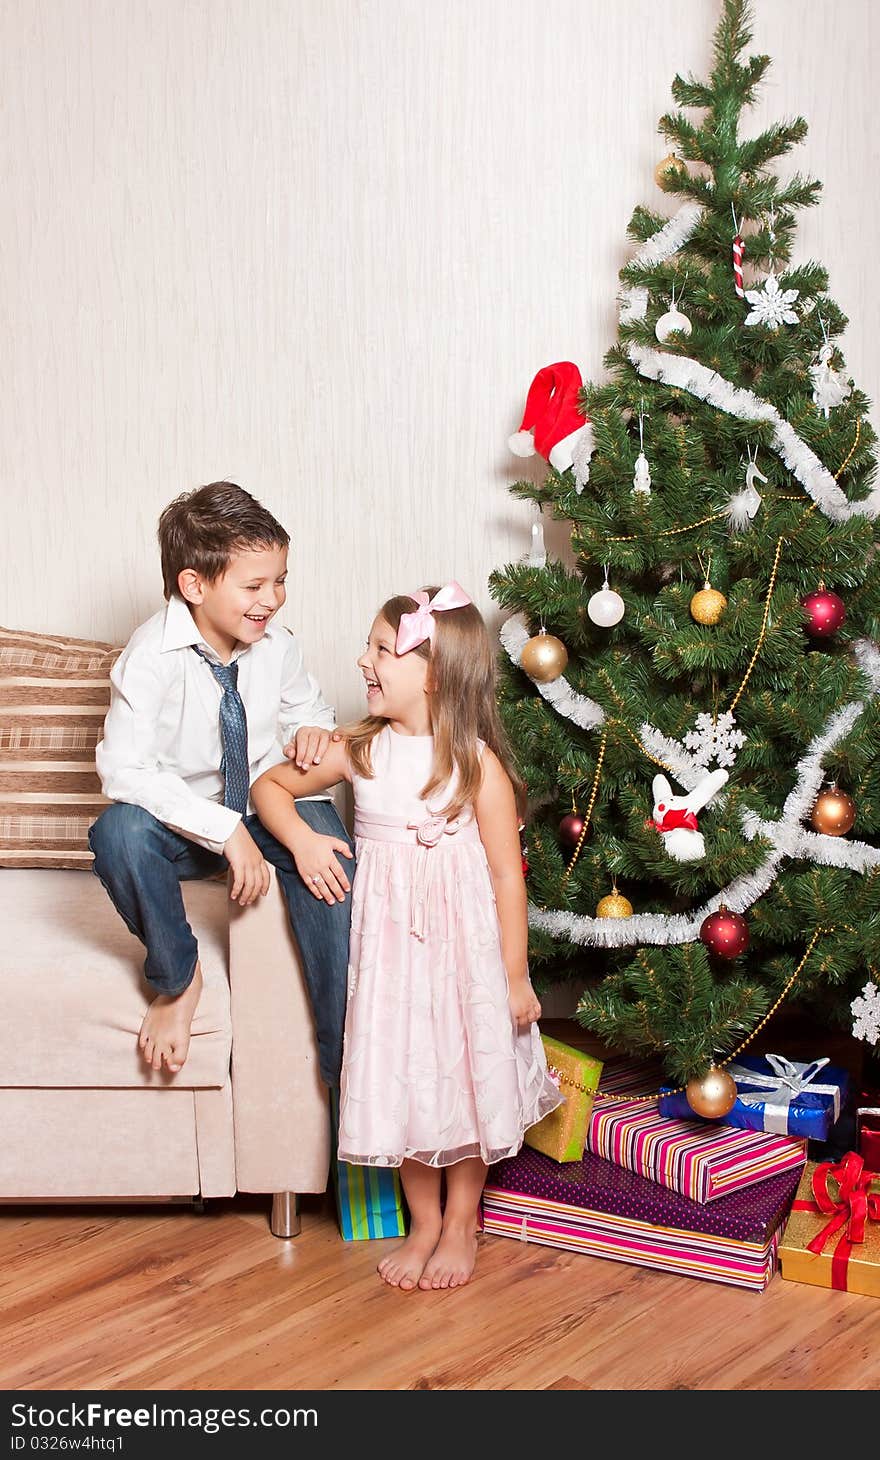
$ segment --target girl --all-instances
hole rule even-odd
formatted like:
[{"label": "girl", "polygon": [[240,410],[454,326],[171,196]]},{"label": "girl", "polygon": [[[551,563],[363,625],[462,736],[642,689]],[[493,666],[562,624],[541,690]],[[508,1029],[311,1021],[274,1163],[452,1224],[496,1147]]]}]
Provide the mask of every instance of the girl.
[{"label": "girl", "polygon": [[[494,695],[494,654],[483,619],[456,582],[387,600],[373,624],[359,665],[366,683],[367,716],[328,749],[319,766],[304,772],[289,764],[273,768],[257,781],[251,794],[262,823],[287,846],[315,898],[342,899],[349,882],[334,853],[346,844],[312,831],[298,816],[294,800],[349,778],[354,787],[357,869],[354,886],[348,996],[339,1124],[339,1159],[353,1164],[399,1166],[412,1221],[409,1236],[378,1268],[383,1280],[404,1290],[455,1287],[468,1282],[475,1262],[478,1209],[488,1164],[514,1155],[526,1130],[561,1102],[548,1073],[536,1022],[541,1012],[528,975],[526,907],[514,782]],[[446,1203],[441,1208],[441,1167],[446,1173]]]}]

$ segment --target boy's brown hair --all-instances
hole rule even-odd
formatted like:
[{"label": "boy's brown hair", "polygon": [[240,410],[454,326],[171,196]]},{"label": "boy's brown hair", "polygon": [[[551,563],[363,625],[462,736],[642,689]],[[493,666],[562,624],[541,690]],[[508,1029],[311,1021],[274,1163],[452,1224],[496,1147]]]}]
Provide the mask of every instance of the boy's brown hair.
[{"label": "boy's brown hair", "polygon": [[[432,771],[419,796],[425,799],[447,785],[455,771],[457,777],[450,801],[441,810],[451,820],[474,802],[483,780],[478,741],[482,740],[494,752],[512,782],[519,811],[525,810],[525,789],[518,776],[498,711],[496,699],[496,655],[481,614],[473,603],[436,614],[434,637],[409,651],[428,660],[432,684],[431,709],[434,752]],[[368,715],[356,724],[344,728],[351,762],[357,774],[371,779],[370,745],[387,723],[383,718]],[[380,613],[396,636],[402,615],[418,608],[417,601],[407,595],[396,595],[383,603]],[[440,590],[436,585],[424,588],[430,599]]]},{"label": "boy's brown hair", "polygon": [[169,599],[178,590],[178,576],[183,569],[192,568],[212,584],[225,573],[233,553],[261,548],[288,547],[290,536],[277,520],[249,493],[233,482],[218,481],[180,495],[165,508],[159,519],[158,530],[165,598]]}]

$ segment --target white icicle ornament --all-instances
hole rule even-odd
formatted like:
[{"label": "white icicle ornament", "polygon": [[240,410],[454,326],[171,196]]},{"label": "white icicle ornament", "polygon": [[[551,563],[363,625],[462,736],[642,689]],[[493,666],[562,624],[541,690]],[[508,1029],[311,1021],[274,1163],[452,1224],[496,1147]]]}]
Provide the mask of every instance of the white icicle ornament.
[{"label": "white icicle ornament", "polygon": [[633,480],[633,492],[647,496],[651,496],[651,478],[649,464],[643,451],[640,452],[636,459]]},{"label": "white icicle ornament", "polygon": [[547,560],[547,553],[544,538],[543,525],[541,521],[534,521],[531,527],[531,545],[524,559],[528,566],[539,568],[546,566]]}]

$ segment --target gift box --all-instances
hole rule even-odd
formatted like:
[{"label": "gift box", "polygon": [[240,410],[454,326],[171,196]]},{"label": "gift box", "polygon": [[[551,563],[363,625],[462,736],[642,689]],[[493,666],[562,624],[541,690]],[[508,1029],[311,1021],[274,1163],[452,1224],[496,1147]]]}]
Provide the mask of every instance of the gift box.
[{"label": "gift box", "polygon": [[803,1174],[779,1250],[783,1277],[793,1281],[880,1297],[880,1174],[870,1172],[857,1152],[849,1152],[840,1163],[809,1163]]},{"label": "gift box", "polygon": [[[856,1113],[856,1141],[858,1153],[862,1156],[866,1167],[873,1172],[880,1172],[880,1103],[859,1104]],[[875,1096],[871,1096],[872,1102]]]},{"label": "gift box", "polygon": [[603,1067],[602,1062],[546,1035],[541,1035],[549,1073],[564,1097],[564,1102],[525,1132],[524,1140],[526,1144],[560,1162],[578,1161],[583,1154],[588,1123],[595,1093]]},{"label": "gift box", "polygon": [[338,1125],[338,1091],[331,1090],[332,1175],[340,1232],[344,1240],[353,1241],[402,1236],[406,1233],[405,1205],[398,1170],[390,1167],[358,1166],[338,1161],[336,1156]]},{"label": "gift box", "polygon": [[404,1236],[406,1229],[402,1192],[397,1169],[368,1166],[353,1166],[333,1159],[333,1173],[340,1232],[345,1241]]},{"label": "gift box", "polygon": [[706,1207],[595,1155],[585,1155],[580,1162],[560,1165],[534,1151],[523,1149],[517,1156],[490,1168],[483,1199],[484,1232],[758,1291],[766,1287],[775,1270],[780,1234],[799,1180],[797,1171],[782,1173],[745,1192],[734,1192]]},{"label": "gift box", "polygon": [[[737,1085],[738,1097],[734,1107],[722,1119],[724,1125],[824,1141],[839,1118],[850,1089],[850,1077],[845,1070],[830,1065],[826,1057],[807,1064],[792,1061],[782,1056],[770,1054],[764,1057],[745,1057],[724,1067]],[[696,1119],[684,1093],[665,1090],[660,1095],[659,1107],[661,1114],[682,1119]]]},{"label": "gift box", "polygon": [[713,1202],[727,1194],[760,1183],[783,1172],[801,1169],[807,1157],[803,1140],[694,1121],[681,1121],[660,1115],[657,1100],[609,1100],[599,1094],[594,1103],[587,1135],[587,1148],[590,1152],[700,1203]]},{"label": "gift box", "polygon": [[631,1096],[656,1095],[665,1081],[662,1064],[655,1059],[641,1059],[624,1056],[616,1056],[605,1062],[599,1082],[598,1093],[602,1095]]}]

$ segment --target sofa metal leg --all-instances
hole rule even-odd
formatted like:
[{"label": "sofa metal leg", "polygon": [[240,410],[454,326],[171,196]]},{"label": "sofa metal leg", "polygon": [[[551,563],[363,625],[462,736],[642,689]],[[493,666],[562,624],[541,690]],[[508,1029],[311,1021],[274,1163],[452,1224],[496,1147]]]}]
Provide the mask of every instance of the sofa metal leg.
[{"label": "sofa metal leg", "polygon": [[299,1235],[301,1228],[300,1208],[299,1196],[293,1192],[277,1192],[273,1196],[270,1226],[273,1234],[279,1238],[291,1238]]}]

